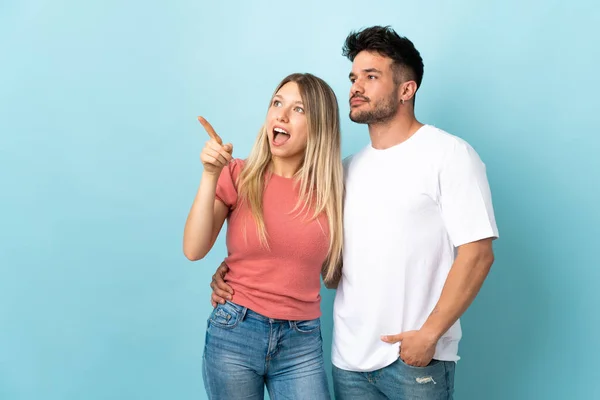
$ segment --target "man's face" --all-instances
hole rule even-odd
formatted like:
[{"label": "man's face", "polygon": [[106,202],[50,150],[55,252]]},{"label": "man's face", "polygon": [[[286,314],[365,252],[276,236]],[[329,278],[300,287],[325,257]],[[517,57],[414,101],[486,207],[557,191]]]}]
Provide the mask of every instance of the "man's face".
[{"label": "man's face", "polygon": [[391,119],[396,113],[400,104],[398,89],[399,85],[394,82],[394,72],[392,68],[392,59],[373,52],[362,51],[355,57],[349,77],[352,84],[350,92],[350,118],[353,122],[371,124],[382,123]]}]

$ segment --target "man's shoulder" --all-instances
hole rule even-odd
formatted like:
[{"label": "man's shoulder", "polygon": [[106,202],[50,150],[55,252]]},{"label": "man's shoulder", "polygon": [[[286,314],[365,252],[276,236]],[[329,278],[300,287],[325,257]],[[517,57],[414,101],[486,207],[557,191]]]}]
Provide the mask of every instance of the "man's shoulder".
[{"label": "man's shoulder", "polygon": [[367,150],[368,146],[367,146],[357,152],[350,155],[344,158],[342,162],[343,163],[344,173],[348,172],[349,169],[353,163],[354,163],[362,157]]},{"label": "man's shoulder", "polygon": [[456,169],[457,168],[479,168],[479,166],[485,166],[478,153],[466,140],[458,136],[449,133],[439,128],[432,127],[430,134],[432,139],[429,154],[435,159],[440,170],[445,170],[448,168]]},{"label": "man's shoulder", "polygon": [[342,162],[343,164],[344,171],[346,171],[350,164],[351,164],[352,160],[356,154],[357,153],[353,154],[352,154],[344,158]]},{"label": "man's shoulder", "polygon": [[425,134],[425,138],[429,144],[444,148],[453,148],[458,145],[469,145],[465,140],[458,136],[450,133],[440,128],[436,127],[432,125],[424,125]]},{"label": "man's shoulder", "polygon": [[472,155],[476,153],[472,146],[463,138],[431,125],[426,125],[427,129],[425,134],[423,135],[424,140],[420,141],[427,147],[427,154],[441,162],[449,157],[464,155]]}]

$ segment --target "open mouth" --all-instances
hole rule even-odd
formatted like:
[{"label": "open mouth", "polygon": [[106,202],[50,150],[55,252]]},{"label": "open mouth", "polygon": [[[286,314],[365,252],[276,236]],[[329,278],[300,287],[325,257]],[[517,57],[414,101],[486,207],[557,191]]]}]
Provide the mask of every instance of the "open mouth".
[{"label": "open mouth", "polygon": [[277,127],[273,129],[273,144],[277,145],[278,146],[282,145],[287,142],[290,138],[290,134],[285,130],[281,128]]}]

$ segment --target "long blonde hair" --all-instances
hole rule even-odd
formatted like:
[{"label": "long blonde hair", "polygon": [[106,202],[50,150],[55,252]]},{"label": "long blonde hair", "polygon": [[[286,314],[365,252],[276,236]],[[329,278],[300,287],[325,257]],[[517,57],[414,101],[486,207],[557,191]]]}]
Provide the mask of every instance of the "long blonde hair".
[{"label": "long blonde hair", "polygon": [[[302,163],[295,176],[299,186],[300,196],[295,209],[301,213],[312,211],[311,219],[316,219],[324,211],[327,217],[329,228],[329,244],[328,255],[322,267],[321,274],[326,285],[335,287],[341,275],[343,236],[342,216],[343,172],[341,157],[341,139],[338,102],[334,92],[326,82],[312,74],[304,73],[295,73],[284,78],[274,91],[273,96],[287,83],[294,82],[298,85],[302,101],[305,107],[308,126],[308,139]],[[261,243],[268,248],[268,241],[262,209],[265,180],[272,158],[268,141],[266,124],[260,130],[252,150],[239,176],[238,185],[239,201],[248,205],[257,227],[257,232]]]}]

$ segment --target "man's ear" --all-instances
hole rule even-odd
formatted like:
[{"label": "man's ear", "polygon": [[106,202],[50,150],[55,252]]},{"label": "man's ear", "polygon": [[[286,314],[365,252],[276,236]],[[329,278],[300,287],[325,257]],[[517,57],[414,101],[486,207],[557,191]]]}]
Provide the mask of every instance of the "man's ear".
[{"label": "man's ear", "polygon": [[416,82],[412,80],[410,80],[401,84],[399,89],[400,91],[400,99],[402,103],[409,102],[413,99],[416,92],[418,88]]}]

